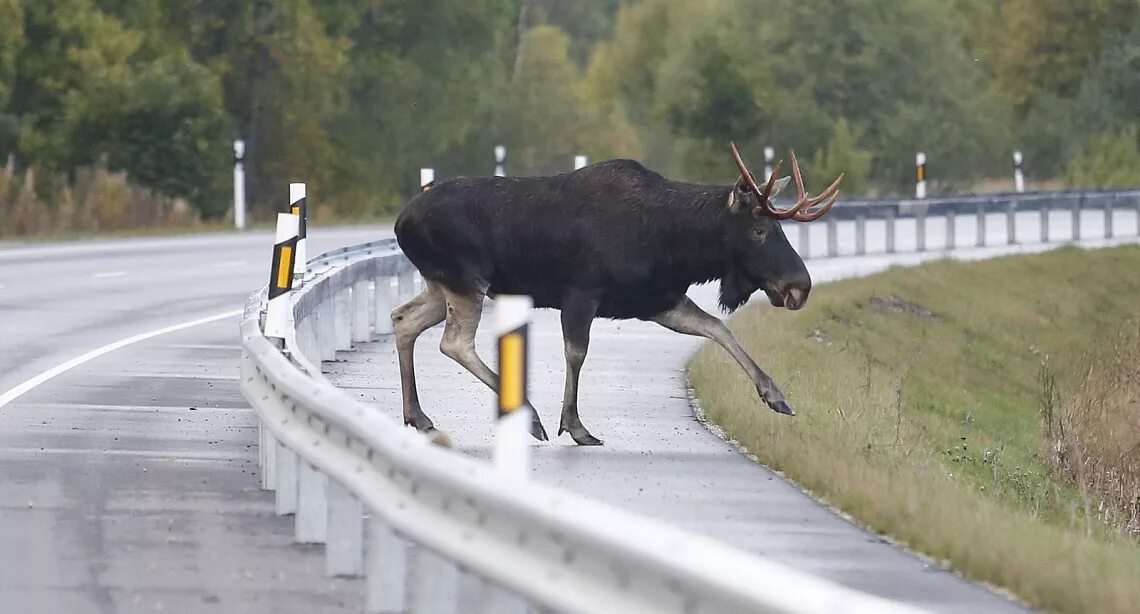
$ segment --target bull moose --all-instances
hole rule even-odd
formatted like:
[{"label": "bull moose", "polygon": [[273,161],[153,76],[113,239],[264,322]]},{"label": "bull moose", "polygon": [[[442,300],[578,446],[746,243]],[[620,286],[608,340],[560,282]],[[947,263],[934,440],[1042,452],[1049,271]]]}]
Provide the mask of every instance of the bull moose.
[{"label": "bull moose", "polygon": [[[395,223],[396,241],[424,279],[424,291],[392,311],[402,388],[404,422],[425,433],[436,429],[419,404],[413,362],[415,341],[422,332],[446,319],[440,350],[493,390],[497,390],[498,377],[476,353],[475,338],[485,296],[504,294],[531,295],[536,308],[559,308],[564,342],[566,377],[558,436],[567,431],[578,445],[601,445],[580,420],[577,402],[580,371],[586,357],[592,321],[596,318],[649,320],[682,334],[703,336],[720,344],[748,374],[762,399],[773,411],[794,416],[794,411],[772,379],[751,358],[720,319],[700,309],[686,294],[691,285],[719,280],[719,304],[728,313],[745,304],[757,289],[763,289],[772,305],[796,311],[805,305],[811,286],[810,274],[782,230],[780,220],[813,221],[828,211],[836,201],[842,174],[817,197],[806,197],[796,155],[791,151],[792,176],[777,180],[779,163],[762,189],[745,166],[734,143],[730,148],[741,177],[732,185],[712,185],[672,181],[631,159],[605,160],[571,172],[551,176],[454,178],[411,198]],[[778,209],[770,201],[794,178],[797,201],[788,209]],[[535,439],[547,440],[547,433],[535,411],[531,431]]]}]

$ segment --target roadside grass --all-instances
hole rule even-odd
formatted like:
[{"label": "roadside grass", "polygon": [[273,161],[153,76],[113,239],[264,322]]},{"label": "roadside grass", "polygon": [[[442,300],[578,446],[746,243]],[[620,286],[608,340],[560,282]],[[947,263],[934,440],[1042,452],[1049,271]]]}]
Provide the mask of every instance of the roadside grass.
[{"label": "roadside grass", "polygon": [[[705,344],[689,363],[689,377],[700,406],[709,419],[761,460],[861,523],[974,578],[1007,589],[1034,606],[1061,612],[1140,612],[1140,541],[1104,521],[1096,499],[1086,497],[1054,462],[1043,407],[1066,402],[1088,387],[1088,358],[1140,314],[1140,246],[1089,251],[1068,247],[1043,254],[967,263],[946,260],[818,287],[805,310],[792,312],[754,305],[731,317],[730,325],[744,346],[780,385],[799,415],[789,418],[767,410],[740,368],[717,345]],[[1124,403],[1118,411],[1140,411]]]}]

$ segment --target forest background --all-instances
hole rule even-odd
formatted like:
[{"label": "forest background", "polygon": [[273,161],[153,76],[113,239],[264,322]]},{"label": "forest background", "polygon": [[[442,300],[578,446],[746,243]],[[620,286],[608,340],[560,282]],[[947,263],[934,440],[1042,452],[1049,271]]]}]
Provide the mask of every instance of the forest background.
[{"label": "forest background", "polygon": [[735,141],[753,166],[763,166],[762,147],[798,151],[809,182],[819,183],[843,170],[847,195],[888,196],[912,192],[915,151],[927,153],[931,194],[1011,189],[1013,150],[1023,151],[1030,188],[1140,186],[1140,0],[247,0],[0,0],[0,235],[36,235],[219,223],[231,216],[232,141],[244,139],[250,215],[268,221],[282,207],[289,181],[308,181],[317,220],[358,220],[392,215],[417,188],[419,166],[432,166],[439,177],[491,174],[494,144],[506,145],[508,175],[569,171],[576,153],[596,160],[629,156],[674,179],[727,182],[735,177],[727,142]]}]

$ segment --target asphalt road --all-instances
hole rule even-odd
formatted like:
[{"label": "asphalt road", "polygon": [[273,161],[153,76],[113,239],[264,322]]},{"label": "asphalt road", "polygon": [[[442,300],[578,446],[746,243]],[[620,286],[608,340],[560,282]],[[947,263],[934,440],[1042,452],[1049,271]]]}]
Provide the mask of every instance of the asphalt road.
[{"label": "asphalt road", "polygon": [[[88,242],[27,247],[0,245],[0,600],[0,613],[225,612],[358,612],[360,583],[324,579],[320,550],[291,545],[291,519],[273,517],[271,494],[257,490],[255,422],[237,388],[237,309],[268,275],[271,233]],[[919,601],[949,599],[974,611],[1001,609],[1007,605],[978,588],[932,570],[846,524],[722,442],[694,421],[684,393],[681,368],[696,342],[642,323],[598,323],[583,380],[583,421],[608,444],[588,451],[558,443],[537,448],[538,477],[712,535],[867,590]],[[438,328],[426,334],[419,347],[425,409],[471,453],[483,454],[489,440],[492,397],[454,364],[438,355]],[[329,367],[344,384],[396,414],[399,391],[389,344],[371,344]],[[562,376],[561,343],[549,313],[537,321],[535,395],[548,428],[555,429]],[[391,235],[389,229],[312,229],[308,254]],[[814,261],[810,265],[818,281],[884,265],[893,259],[870,257]],[[216,318],[117,348],[108,344],[212,316]],[[42,376],[94,350],[103,353],[49,378]],[[840,253],[852,251],[851,228],[840,224]],[[881,228],[870,223],[868,250],[881,249]],[[826,245],[821,226],[812,226],[813,255]],[[943,231],[933,219],[927,226],[932,249]],[[988,233],[999,243],[1004,226],[993,222]],[[490,355],[488,329],[479,337],[485,357]],[[1123,236],[1136,228],[1122,218],[1116,228]],[[1085,232],[1096,234],[1095,214],[1088,214]],[[706,305],[713,287],[693,291]],[[898,247],[906,249],[906,229],[900,224]],[[958,241],[973,241],[964,228]]]},{"label": "asphalt road", "polygon": [[[257,490],[256,422],[237,388],[238,314],[151,338],[96,357],[45,382],[4,405],[14,387],[90,351],[150,331],[240,309],[247,295],[268,280],[271,232],[0,248],[0,614],[71,614],[131,612],[358,612],[357,583],[325,581],[321,553],[291,545],[292,520],[273,516],[272,495]],[[311,229],[310,253],[390,236],[389,228],[324,229]]]},{"label": "asphalt road", "polygon": [[[1025,609],[1000,595],[906,554],[820,505],[783,479],[743,455],[696,420],[689,404],[683,365],[701,341],[673,333],[651,323],[596,320],[582,377],[579,406],[583,423],[606,444],[599,448],[577,448],[566,434],[548,443],[533,442],[533,476],[540,480],[701,533],[854,588],[944,612],[1017,612]],[[478,457],[488,457],[493,435],[494,395],[459,366],[439,353],[442,325],[425,332],[417,345],[416,363],[422,406],[438,427],[448,432],[459,449]],[[399,419],[400,387],[394,347],[387,338],[338,354],[338,361],[324,364],[332,382]],[[556,311],[539,310],[530,329],[530,396],[551,436],[557,431],[564,373],[560,325]],[[894,264],[915,263],[944,255],[939,251],[917,254],[808,260],[815,283],[872,273]],[[1004,215],[1001,224],[988,223],[987,242],[1001,247],[958,250],[953,257],[968,259],[1044,249],[1042,245],[1006,246]],[[479,352],[489,364],[494,364],[493,300],[489,302],[477,340]],[[716,313],[716,283],[694,288],[689,295],[711,313]],[[945,220],[927,220],[928,248],[941,248],[945,234]],[[1038,214],[1020,214],[1018,239],[1036,240]],[[1084,237],[1103,236],[1102,217],[1090,211],[1082,222]],[[959,217],[958,241],[974,245],[973,216]],[[901,250],[914,245],[914,222],[900,223],[897,239]],[[854,251],[853,224],[839,224],[841,253]],[[1135,242],[1135,215],[1117,218],[1117,232]],[[882,225],[868,227],[868,249],[881,249],[884,234]],[[812,246],[827,247],[824,226],[812,226]],[[1050,230],[1068,234],[1068,220],[1058,215]],[[1087,246],[1106,244],[1103,239],[1089,239]],[[769,411],[758,400],[757,411]],[[761,293],[753,299],[767,304]]]}]

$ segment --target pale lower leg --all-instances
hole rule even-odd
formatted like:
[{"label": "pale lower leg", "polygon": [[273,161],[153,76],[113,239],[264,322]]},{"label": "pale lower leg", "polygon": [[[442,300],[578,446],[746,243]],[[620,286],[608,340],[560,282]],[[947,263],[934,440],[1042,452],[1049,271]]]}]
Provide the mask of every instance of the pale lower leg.
[{"label": "pale lower leg", "polygon": [[425,431],[435,427],[420,407],[414,369],[414,351],[415,341],[422,332],[443,321],[446,313],[446,305],[443,294],[439,286],[433,282],[426,282],[424,290],[407,303],[393,310],[391,315],[395,337],[400,372],[403,403],[403,416],[405,424],[410,424],[419,430]]},{"label": "pale lower leg", "polygon": [[652,320],[671,330],[684,334],[701,336],[717,342],[735,359],[750,377],[762,399],[774,410],[781,413],[794,414],[793,410],[787,403],[782,392],[771,378],[755,362],[740,345],[733,334],[721,320],[702,310],[688,297],[684,297],[675,307],[653,317]]}]

